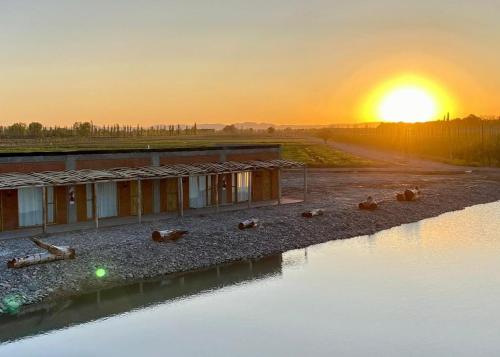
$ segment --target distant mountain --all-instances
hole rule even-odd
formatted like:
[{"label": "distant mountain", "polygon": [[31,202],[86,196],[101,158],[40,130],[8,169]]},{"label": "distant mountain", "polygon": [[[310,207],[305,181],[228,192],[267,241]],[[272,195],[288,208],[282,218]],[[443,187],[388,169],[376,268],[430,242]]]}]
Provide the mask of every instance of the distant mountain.
[{"label": "distant mountain", "polygon": [[[290,125],[282,124],[278,125],[270,123],[263,122],[257,123],[259,122],[241,122],[239,123],[232,123],[239,129],[245,129],[264,130],[270,127],[274,127],[277,129],[283,129],[288,128],[297,129],[318,128],[327,127],[330,125]],[[229,124],[213,123],[215,124],[198,124],[197,127],[201,129],[211,129],[220,130]]]}]

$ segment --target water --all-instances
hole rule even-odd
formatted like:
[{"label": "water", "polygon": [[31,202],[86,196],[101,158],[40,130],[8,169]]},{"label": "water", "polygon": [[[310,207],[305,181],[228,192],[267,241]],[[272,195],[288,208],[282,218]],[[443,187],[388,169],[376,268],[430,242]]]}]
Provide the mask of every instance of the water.
[{"label": "water", "polygon": [[327,243],[254,262],[246,262],[185,276],[154,281],[92,294],[52,306],[36,307],[20,316],[1,317],[0,323],[0,356],[105,356],[227,355],[247,356],[362,355],[399,356],[404,355],[499,356],[500,349],[500,202],[477,206],[384,231],[374,235]]}]

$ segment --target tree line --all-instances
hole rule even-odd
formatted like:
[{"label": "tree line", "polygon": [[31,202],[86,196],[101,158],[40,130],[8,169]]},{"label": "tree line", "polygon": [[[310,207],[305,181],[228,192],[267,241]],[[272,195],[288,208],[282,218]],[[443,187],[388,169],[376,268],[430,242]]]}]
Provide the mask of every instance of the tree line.
[{"label": "tree line", "polygon": [[[98,126],[90,122],[76,122],[71,126],[45,126],[38,122],[32,122],[28,124],[19,122],[6,126],[0,126],[0,138],[9,139],[16,139],[23,138],[32,139],[51,138],[84,137],[133,137],[166,136],[195,135],[202,133],[207,133],[214,132],[214,129],[198,129],[196,122],[192,125],[158,125],[147,127],[115,124]],[[219,131],[223,134],[239,134],[244,135],[249,134],[260,133],[275,134],[277,129],[270,127],[264,130],[257,130],[250,128],[245,129],[237,128],[233,123],[224,127]],[[289,129],[284,131],[291,131]]]},{"label": "tree line", "polygon": [[[118,125],[120,124],[96,126],[91,122],[76,122],[71,126],[45,126],[38,122],[32,122],[28,124],[24,123],[16,123],[6,126],[0,126],[0,137],[17,139],[20,138],[43,138],[50,137],[54,138],[61,137],[134,137],[157,136],[196,135],[200,131],[195,122],[193,126],[185,125],[159,125],[147,127],[127,125]],[[206,129],[201,129],[201,131],[206,131]]]}]

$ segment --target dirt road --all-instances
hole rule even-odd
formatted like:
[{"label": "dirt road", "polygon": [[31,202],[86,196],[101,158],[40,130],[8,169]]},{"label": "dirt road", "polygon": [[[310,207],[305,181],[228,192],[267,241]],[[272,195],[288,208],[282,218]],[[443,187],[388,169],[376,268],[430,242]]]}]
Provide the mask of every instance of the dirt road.
[{"label": "dirt road", "polygon": [[462,166],[458,166],[430,160],[423,159],[398,152],[378,149],[353,144],[330,141],[328,143],[332,148],[357,156],[386,164],[393,168],[409,169],[415,171],[440,171],[463,172],[500,172],[499,168],[478,167]]}]

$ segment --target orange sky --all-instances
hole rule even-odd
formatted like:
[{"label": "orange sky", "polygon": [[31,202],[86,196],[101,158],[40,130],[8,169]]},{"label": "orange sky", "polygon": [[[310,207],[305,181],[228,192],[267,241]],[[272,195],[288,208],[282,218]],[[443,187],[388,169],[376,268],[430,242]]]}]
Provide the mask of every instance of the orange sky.
[{"label": "orange sky", "polygon": [[384,0],[367,2],[314,0],[310,1],[218,1],[209,4],[205,1],[132,1],[88,0],[84,2],[20,0],[0,3],[0,118],[3,124],[19,121],[61,125],[88,120],[98,124],[115,123],[148,125],[162,123],[227,123],[247,121],[268,122],[279,124],[325,124],[363,121],[360,110],[369,93],[383,82],[400,75],[410,73],[429,79],[445,89],[457,105],[450,109],[452,117],[470,114],[500,114],[500,45],[500,23],[496,17],[499,9],[497,1],[432,0],[410,1]]}]

